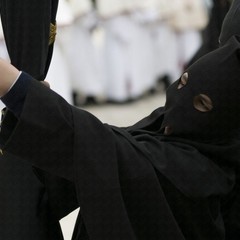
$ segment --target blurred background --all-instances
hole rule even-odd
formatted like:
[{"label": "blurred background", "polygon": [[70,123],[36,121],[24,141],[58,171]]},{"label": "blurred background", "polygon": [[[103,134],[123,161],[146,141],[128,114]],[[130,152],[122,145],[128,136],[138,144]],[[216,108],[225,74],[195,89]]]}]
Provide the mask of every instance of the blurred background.
[{"label": "blurred background", "polygon": [[186,67],[193,61],[205,53],[218,47],[218,38],[223,18],[228,10],[231,1],[227,0],[133,0],[60,0],[57,17],[58,30],[52,63],[47,78],[51,83],[51,87],[71,103],[79,106],[98,105],[111,103],[118,104],[123,104],[136,101],[159,91],[163,91],[174,81],[178,79]]},{"label": "blurred background", "polygon": [[[218,47],[218,39],[223,19],[230,7],[231,0],[102,0],[59,0],[57,19],[58,28],[52,61],[47,77],[52,89],[65,98],[68,102],[91,112],[104,122],[119,126],[126,126],[134,123],[152,112],[156,108],[165,104],[165,91],[171,83],[178,79],[186,68],[204,54]],[[70,240],[77,212],[76,210],[61,221],[65,239]],[[4,38],[1,31],[0,38],[0,56],[8,59]]]},{"label": "blurred background", "polygon": [[[218,38],[223,19],[230,6],[231,0],[99,0],[59,0],[59,6],[57,16],[57,34],[52,62],[47,77],[52,89],[64,97],[69,103],[82,107],[91,105],[124,104],[137,101],[159,92],[163,93],[170,84],[179,78],[184,70],[190,64],[202,55],[218,47]],[[2,57],[8,57],[4,43],[3,33],[1,35],[0,53]]]}]

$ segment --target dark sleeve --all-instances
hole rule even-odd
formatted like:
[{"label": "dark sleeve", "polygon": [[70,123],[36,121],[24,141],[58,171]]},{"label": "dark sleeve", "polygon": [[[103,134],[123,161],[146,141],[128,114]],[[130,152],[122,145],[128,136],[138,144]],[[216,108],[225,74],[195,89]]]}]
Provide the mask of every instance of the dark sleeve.
[{"label": "dark sleeve", "polygon": [[17,117],[19,117],[22,111],[22,110],[27,93],[28,89],[28,85],[29,86],[31,81],[33,80],[31,76],[23,72],[22,72],[16,82],[9,91],[9,92],[2,97],[1,100],[12,113]]},{"label": "dark sleeve", "polygon": [[[29,75],[23,74],[23,77],[29,78],[29,83],[22,111],[11,132],[11,135],[6,139],[2,150],[11,152],[13,154],[22,158],[30,161],[32,165],[46,171],[57,175],[71,181],[73,180],[73,124],[71,106],[62,98],[54,92],[46,87],[42,84],[32,79]],[[4,118],[2,124],[3,127],[8,125],[7,119]]]}]

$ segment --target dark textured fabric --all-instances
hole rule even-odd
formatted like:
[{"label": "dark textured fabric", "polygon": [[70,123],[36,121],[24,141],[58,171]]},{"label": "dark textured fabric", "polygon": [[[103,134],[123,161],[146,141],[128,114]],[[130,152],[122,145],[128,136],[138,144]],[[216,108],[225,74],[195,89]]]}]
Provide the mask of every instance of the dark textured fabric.
[{"label": "dark textured fabric", "polygon": [[221,29],[221,31],[219,39],[220,45],[224,45],[231,36],[236,35],[240,35],[240,1],[238,0],[234,0],[229,11],[224,19]]},{"label": "dark textured fabric", "polygon": [[[119,128],[103,124],[89,113],[71,106],[55,93],[35,81],[32,81],[27,96],[22,114],[18,123],[2,152],[12,152],[29,160],[35,166],[63,177],[75,183],[81,209],[74,233],[74,239],[82,239],[98,240],[113,239],[136,240],[181,239],[224,240],[224,227],[220,207],[220,198],[228,193],[232,188],[234,179],[231,179],[232,170],[236,156],[227,154],[220,158],[223,152],[217,152],[221,146],[214,147],[210,145],[201,149],[199,144],[191,142],[182,143],[183,139],[176,139],[169,137],[169,141],[159,135],[157,131],[162,122],[163,108],[158,109],[151,115],[130,128]],[[41,104],[41,109],[36,110],[35,106],[42,102],[43,98],[52,104]],[[180,181],[178,185],[170,178],[177,173]],[[32,137],[37,134],[39,137],[35,142],[31,141]],[[236,143],[230,146],[226,146],[225,150],[229,151]],[[226,168],[220,162],[230,162]],[[198,160],[205,159],[203,164]],[[158,167],[159,162],[164,168]],[[51,157],[46,159],[46,153]],[[186,183],[191,188],[185,188]],[[182,161],[188,164],[182,165]],[[169,166],[164,164],[169,162]],[[162,171],[167,168],[167,172]]]},{"label": "dark textured fabric", "polygon": [[0,222],[0,239],[9,240],[62,240],[63,238],[58,220],[76,208],[76,202],[72,193],[74,189],[71,184],[58,178],[52,176],[43,172],[41,174],[45,182],[40,181],[29,163],[15,156],[6,153],[4,156],[0,156],[0,187],[1,191],[0,204],[0,211],[1,215]]},{"label": "dark textured fabric", "polygon": [[[39,169],[32,168],[32,165],[22,159],[10,154],[5,154],[0,156],[1,161],[0,162],[1,169],[0,174],[0,187],[1,191],[0,204],[1,219],[0,228],[0,238],[6,240],[17,240],[21,239],[28,240],[63,240],[62,232],[60,227],[59,220],[68,214],[79,206],[77,201],[75,188],[73,184],[68,181],[58,177],[53,174],[49,174]],[[11,133],[12,128],[16,125],[18,119],[7,110],[3,118],[3,122],[8,122],[7,127],[2,123],[1,130],[1,142],[6,141]]]},{"label": "dark textured fabric", "polygon": [[[226,233],[226,240],[238,240],[240,237],[240,187],[239,182],[238,182],[230,194],[222,200],[222,209],[223,217],[225,225]],[[238,172],[238,176],[239,178],[239,174]]]},{"label": "dark textured fabric", "polygon": [[[60,227],[59,220],[78,207],[78,203],[76,197],[75,187],[72,183],[56,176],[35,168],[28,162],[11,154],[5,154],[0,156],[1,161],[0,162],[1,169],[0,174],[0,187],[1,191],[0,204],[1,219],[0,228],[0,238],[6,240],[17,240],[21,239],[28,240],[63,240],[62,232]],[[18,120],[9,110],[6,110],[2,120],[8,123],[6,127],[3,123],[1,128],[1,142],[7,140],[12,129],[16,124]]]},{"label": "dark textured fabric", "polygon": [[[240,239],[240,178],[240,169],[238,169],[237,174],[237,183],[230,195],[223,199],[222,209],[224,218],[226,232],[226,240],[236,240]],[[230,38],[234,35],[240,35],[240,0],[233,0],[232,5],[223,22],[223,23],[219,39],[220,41],[220,47]]]},{"label": "dark textured fabric", "polygon": [[[31,164],[11,154],[4,154],[0,159],[0,217],[0,239],[5,240],[62,240],[63,238],[59,223],[59,220],[73,210],[78,207],[74,185],[68,181],[37,169],[33,169]],[[11,63],[19,69],[27,71],[33,75],[38,80],[44,80],[52,57],[53,44],[49,45],[49,38],[50,22],[55,23],[58,0],[23,0],[19,1],[11,0],[0,0],[0,10],[4,34],[9,55],[10,55]],[[12,128],[18,120],[8,109],[3,117],[10,123],[1,130],[6,139]],[[35,135],[33,141],[39,136]]]},{"label": "dark textured fabric", "polygon": [[12,64],[21,70],[23,70],[29,73],[35,78],[42,81],[45,77],[51,61],[53,45],[49,45],[50,21],[55,25],[55,20],[58,2],[58,0],[41,0],[41,3],[37,0],[25,0],[21,1],[9,0],[0,0],[0,10],[4,34],[8,51]]},{"label": "dark textured fabric", "polygon": [[[184,239],[163,194],[155,171],[150,162],[146,161],[145,156],[130,143],[116,133],[108,126],[103,124],[90,114],[73,107],[45,87],[33,80],[26,100],[32,98],[31,103],[36,103],[37,99],[44,98],[52,104],[43,104],[44,111],[34,111],[35,105],[25,105],[20,121],[17,125],[16,136],[13,136],[14,143],[6,146],[14,150],[15,154],[31,158],[34,165],[47,171],[52,172],[75,182],[78,194],[78,198],[85,227],[90,239],[151,239]],[[29,137],[17,141],[18,130],[24,131],[24,135]],[[37,132],[39,137],[36,141],[27,143]],[[46,138],[43,145],[42,137]],[[125,153],[125,147],[130,148]],[[28,146],[28,150],[22,148]],[[46,152],[49,157],[51,158],[46,158]],[[35,127],[36,123],[40,128]]]},{"label": "dark textured fabric", "polygon": [[[132,126],[125,128],[121,128],[104,124],[91,114],[70,105],[58,95],[33,79],[30,83],[21,115],[2,148],[3,154],[9,152],[30,161],[35,167],[64,178],[74,183],[81,209],[74,233],[75,239],[103,240],[107,239],[122,240],[157,240],[161,239],[172,240],[225,240],[225,236],[231,237],[233,232],[237,234],[239,214],[231,211],[238,209],[238,189],[240,158],[239,123],[239,92],[240,84],[239,55],[240,43],[238,37],[232,37],[224,46],[203,57],[188,69],[189,77],[188,82],[181,89],[177,88],[179,81],[175,82],[167,92],[167,99],[165,107],[157,109],[149,116]],[[209,112],[200,112],[194,108],[193,99],[198,93],[206,93],[212,99],[213,107]],[[174,127],[172,133],[167,135],[163,129],[170,124]],[[3,119],[2,128],[9,127],[7,119]],[[237,207],[228,208],[229,204]],[[24,72],[23,76],[30,78]]]}]

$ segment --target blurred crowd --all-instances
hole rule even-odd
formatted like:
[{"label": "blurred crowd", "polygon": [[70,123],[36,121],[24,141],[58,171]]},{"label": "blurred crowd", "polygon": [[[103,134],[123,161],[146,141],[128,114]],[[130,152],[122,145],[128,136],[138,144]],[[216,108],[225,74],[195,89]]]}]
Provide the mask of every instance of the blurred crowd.
[{"label": "blurred crowd", "polygon": [[[148,92],[156,91],[160,85],[165,89],[174,81],[178,79],[184,69],[191,61],[210,49],[207,45],[218,39],[214,35],[212,39],[210,35],[216,31],[220,30],[221,22],[230,5],[230,1],[224,0],[117,0],[59,0],[57,19],[58,30],[52,62],[47,77],[52,89],[59,93],[69,102],[78,106],[90,103],[99,103],[106,102],[123,103],[141,98]],[[7,58],[3,35],[1,35],[1,42],[0,55]],[[219,27],[216,18],[220,23]]]}]

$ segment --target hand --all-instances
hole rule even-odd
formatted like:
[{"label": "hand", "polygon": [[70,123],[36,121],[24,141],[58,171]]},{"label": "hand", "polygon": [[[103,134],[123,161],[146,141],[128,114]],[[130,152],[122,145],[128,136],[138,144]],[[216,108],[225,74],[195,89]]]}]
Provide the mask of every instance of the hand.
[{"label": "hand", "polygon": [[8,62],[6,60],[0,59],[0,97],[5,95],[8,91],[10,88],[14,83],[18,77],[20,73],[21,72]]},{"label": "hand", "polygon": [[49,88],[50,88],[50,86],[49,82],[48,82],[45,80],[40,82],[42,83],[42,84]]}]

